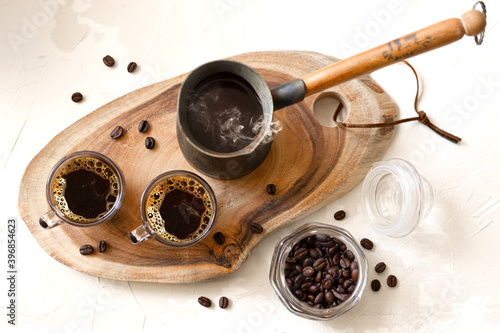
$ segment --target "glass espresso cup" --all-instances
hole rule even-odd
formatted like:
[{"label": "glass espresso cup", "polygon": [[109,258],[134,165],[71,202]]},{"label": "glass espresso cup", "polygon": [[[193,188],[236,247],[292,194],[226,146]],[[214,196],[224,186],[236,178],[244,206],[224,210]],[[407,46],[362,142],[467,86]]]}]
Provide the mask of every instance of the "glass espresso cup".
[{"label": "glass espresso cup", "polygon": [[210,186],[200,177],[193,173],[186,171],[177,170],[164,173],[152,180],[147,186],[142,195],[141,202],[141,216],[143,224],[129,233],[129,239],[134,245],[149,239],[154,238],[164,244],[181,247],[194,244],[202,240],[209,232],[216,215],[217,206],[215,196]]},{"label": "glass espresso cup", "polygon": [[91,151],[79,151],[62,158],[53,168],[50,173],[46,185],[46,195],[50,210],[40,218],[39,223],[44,228],[51,228],[63,223],[67,223],[73,226],[86,227],[97,225],[110,220],[122,206],[125,193],[125,184],[121,172],[114,162],[102,154]]}]

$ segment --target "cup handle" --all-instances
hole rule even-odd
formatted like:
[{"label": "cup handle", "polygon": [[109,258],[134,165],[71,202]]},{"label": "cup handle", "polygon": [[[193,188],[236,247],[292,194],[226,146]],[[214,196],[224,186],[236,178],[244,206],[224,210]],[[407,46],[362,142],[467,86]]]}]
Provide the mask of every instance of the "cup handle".
[{"label": "cup handle", "polygon": [[56,226],[62,222],[62,220],[51,210],[45,214],[39,219],[39,223],[42,228],[48,229],[52,228]]},{"label": "cup handle", "polygon": [[138,244],[147,240],[151,238],[152,236],[143,224],[130,233],[129,236],[130,241],[134,244]]}]

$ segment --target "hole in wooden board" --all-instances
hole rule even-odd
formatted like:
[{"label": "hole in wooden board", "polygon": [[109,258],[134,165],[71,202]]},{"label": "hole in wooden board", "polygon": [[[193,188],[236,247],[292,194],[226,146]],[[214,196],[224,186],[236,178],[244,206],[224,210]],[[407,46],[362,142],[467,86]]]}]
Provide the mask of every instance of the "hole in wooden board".
[{"label": "hole in wooden board", "polygon": [[329,94],[325,94],[318,97],[314,103],[313,108],[314,114],[319,123],[325,126],[330,127],[337,127],[333,120],[333,116],[335,111],[340,105],[342,108],[339,114],[336,121],[343,122],[347,119],[348,115],[348,110],[339,98],[334,95]]}]

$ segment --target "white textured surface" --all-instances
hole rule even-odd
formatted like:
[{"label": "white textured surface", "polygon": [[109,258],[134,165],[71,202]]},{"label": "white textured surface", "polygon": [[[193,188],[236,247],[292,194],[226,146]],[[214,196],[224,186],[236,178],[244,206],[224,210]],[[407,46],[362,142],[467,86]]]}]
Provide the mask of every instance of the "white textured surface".
[{"label": "white textured surface", "polygon": [[[430,216],[412,235],[399,240],[374,234],[366,225],[360,210],[360,186],[326,207],[274,233],[257,246],[246,263],[235,274],[207,282],[185,285],[172,285],[120,282],[87,276],[60,264],[43,251],[19,219],[18,234],[17,332],[180,332],[207,331],[236,332],[423,331],[497,331],[500,326],[500,241],[500,199],[499,114],[500,90],[498,2],[488,0],[488,24],[484,45],[478,48],[470,38],[412,60],[421,77],[424,88],[420,106],[436,124],[465,139],[460,145],[453,145],[417,123],[401,125],[384,159],[399,157],[409,160],[433,185],[436,201]],[[218,0],[194,1],[0,0],[0,145],[1,186],[0,267],[6,267],[6,222],[8,217],[17,216],[17,193],[22,174],[29,161],[60,131],[100,106],[132,90],[186,72],[205,62],[249,51],[294,49],[316,51],[342,58],[446,18],[459,16],[474,4],[470,0],[376,1],[271,1]],[[368,288],[360,304],[346,315],[329,322],[313,322],[292,315],[279,302],[268,283],[268,271],[274,245],[284,235],[306,221],[318,221],[345,227],[357,238],[370,237],[376,244],[375,250],[367,253],[371,266],[383,259],[390,268],[380,277],[383,282],[389,273],[399,277],[398,287],[390,290],[384,283],[381,291],[375,294]],[[372,75],[400,105],[402,117],[413,116],[414,77],[404,65],[396,65]],[[232,301],[228,309],[204,309],[196,301],[201,294],[216,302],[223,294]],[[1,327],[13,329],[6,320],[7,284],[1,277]],[[106,53],[118,60],[114,68],[106,68],[100,61]],[[84,103],[74,104],[69,98],[75,90],[85,94]],[[333,213],[344,208],[349,216],[341,222],[333,221]],[[136,61],[140,68],[132,75],[124,70],[129,61]],[[378,275],[371,270],[369,279]]]}]

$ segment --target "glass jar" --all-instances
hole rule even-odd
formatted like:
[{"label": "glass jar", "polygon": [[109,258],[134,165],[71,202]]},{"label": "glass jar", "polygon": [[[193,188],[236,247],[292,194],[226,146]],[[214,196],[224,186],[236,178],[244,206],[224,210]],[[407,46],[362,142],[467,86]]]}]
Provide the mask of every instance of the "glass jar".
[{"label": "glass jar", "polygon": [[396,159],[374,163],[364,180],[362,188],[363,210],[369,224],[376,232],[394,237],[402,237],[414,230],[420,220],[425,218],[429,213],[433,205],[434,199],[432,188],[429,182],[419,174],[412,164],[404,160]]},{"label": "glass jar", "polygon": [[[271,265],[269,278],[272,286],[277,295],[288,310],[297,315],[308,319],[319,320],[330,320],[345,313],[354,307],[360,300],[366,286],[368,271],[368,263],[363,251],[349,232],[341,228],[321,223],[307,223],[281,239],[276,246]],[[326,309],[317,309],[300,300],[295,296],[287,285],[285,277],[285,267],[286,259],[296,243],[307,237],[321,234],[332,236],[341,240],[345,244],[348,249],[352,251],[358,263],[359,275],[355,289],[349,298],[340,304],[334,307]]]}]

